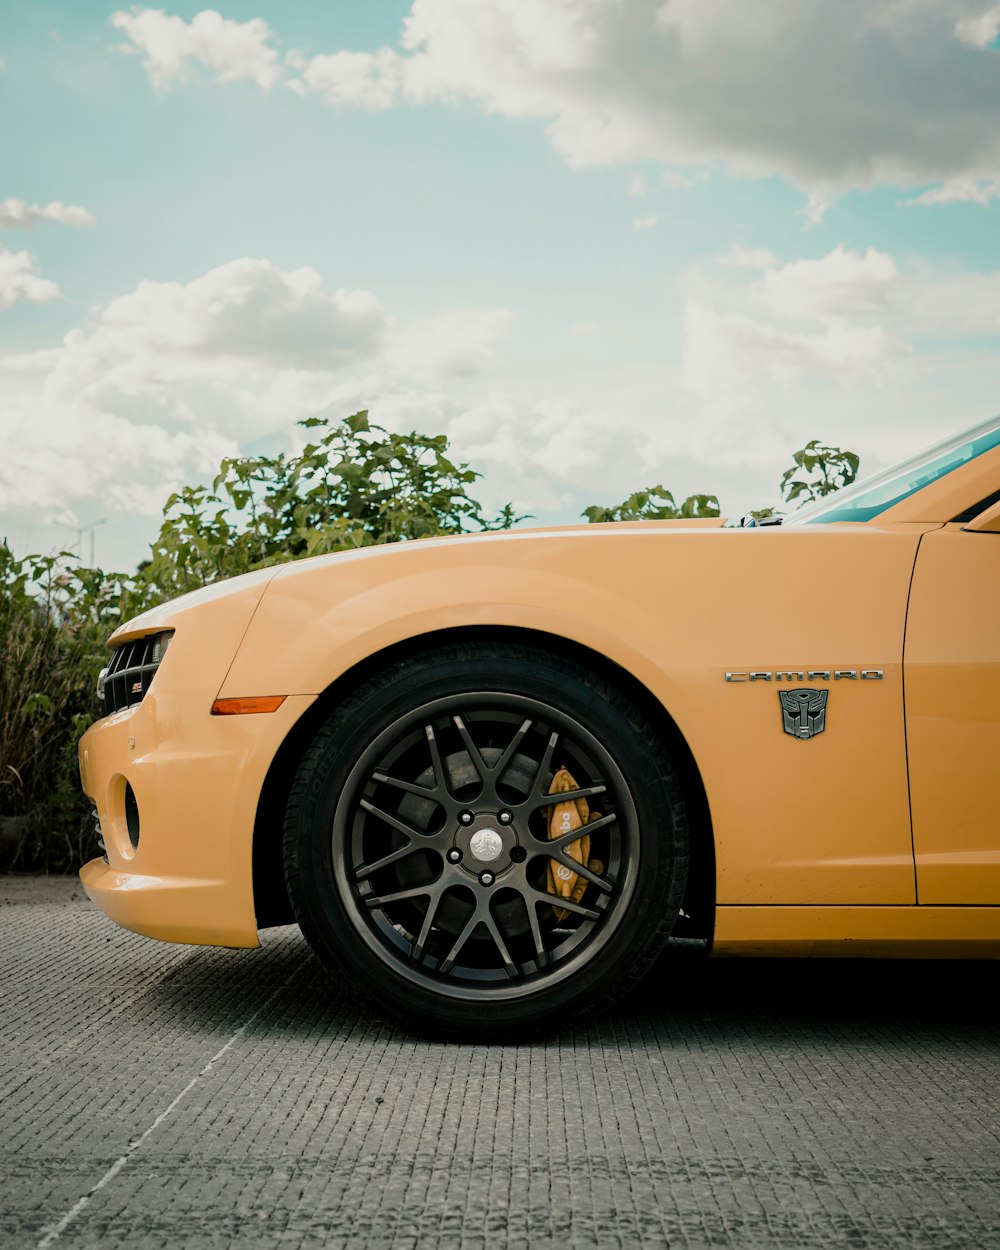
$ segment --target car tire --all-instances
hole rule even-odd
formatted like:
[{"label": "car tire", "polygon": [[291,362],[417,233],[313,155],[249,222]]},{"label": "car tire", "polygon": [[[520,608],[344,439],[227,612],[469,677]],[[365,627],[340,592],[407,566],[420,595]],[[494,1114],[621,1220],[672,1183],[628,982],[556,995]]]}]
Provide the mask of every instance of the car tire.
[{"label": "car tire", "polygon": [[[337,701],[301,760],[291,788],[284,830],[284,870],[296,919],[314,952],[361,996],[409,1028],[455,1038],[523,1036],[558,1026],[613,1003],[643,975],[670,935],[683,897],[688,867],[688,825],[682,793],[662,740],[639,707],[603,677],[564,657],[511,643],[469,642],[438,648],[391,664]],[[566,835],[551,837],[548,814],[557,801],[548,791],[556,768],[566,768],[589,806],[590,857],[580,866]],[[551,871],[568,872],[583,894],[574,902],[550,894]]]}]

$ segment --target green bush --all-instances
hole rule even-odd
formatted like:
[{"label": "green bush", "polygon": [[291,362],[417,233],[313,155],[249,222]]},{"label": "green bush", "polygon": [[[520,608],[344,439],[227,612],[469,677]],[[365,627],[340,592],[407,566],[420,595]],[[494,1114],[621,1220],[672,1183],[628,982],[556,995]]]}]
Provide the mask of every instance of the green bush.
[{"label": "green bush", "polygon": [[96,851],[96,835],[80,790],[74,744],[96,713],[96,678],[106,659],[105,641],[122,608],[131,608],[131,596],[115,577],[75,567],[67,556],[30,556],[18,561],[4,542],[0,547],[0,867],[67,872]]},{"label": "green bush", "polygon": [[331,427],[326,419],[314,418],[298,423],[314,437],[299,454],[224,459],[210,489],[203,486],[186,487],[166,500],[163,526],[139,577],[150,595],[168,598],[216,580],[283,561],[376,544],[477,530],[508,528],[519,519],[508,505],[491,520],[466,490],[481,474],[449,459],[446,435],[394,434],[370,422],[364,410]]},{"label": "green bush", "polygon": [[660,484],[637,491],[620,504],[610,508],[594,505],[587,508],[582,515],[591,523],[649,520],[689,519],[719,517],[720,513],[719,499],[714,495],[700,494],[689,496],[680,505],[676,504],[672,493]]},{"label": "green bush", "polygon": [[370,423],[363,411],[333,426],[319,418],[300,423],[314,436],[299,454],[237,458],[224,461],[211,487],[187,486],[166,500],[164,519],[149,559],[131,576],[82,568],[67,554],[16,559],[4,542],[0,551],[0,870],[71,871],[99,852],[90,805],[80,791],[76,743],[97,714],[96,680],[108,657],[105,640],[116,625],[148,607],[214,581],[285,560],[373,544],[474,530],[505,529],[519,519],[508,506],[491,519],[466,489],[480,474],[449,459],[447,437],[392,433]]},{"label": "green bush", "polygon": [[[446,436],[389,433],[360,412],[334,425],[321,418],[301,422],[311,438],[299,454],[225,459],[211,486],[186,486],[166,500],[163,522],[149,557],[132,576],[84,568],[70,555],[17,557],[0,542],[0,870],[68,872],[98,853],[93,817],[79,786],[76,743],[97,714],[96,680],[108,657],[106,639],[116,625],[148,607],[214,581],[282,561],[368,545],[439,535],[508,528],[521,519],[508,505],[489,518],[467,489],[480,475],[465,464],[452,462]],[[858,457],[812,441],[798,453],[781,483],[788,501],[823,495],[854,479]],[[711,517],[720,514],[716,496],[694,494],[677,505],[671,492],[659,485],[638,491],[616,507],[590,506],[584,514],[591,522]]]}]

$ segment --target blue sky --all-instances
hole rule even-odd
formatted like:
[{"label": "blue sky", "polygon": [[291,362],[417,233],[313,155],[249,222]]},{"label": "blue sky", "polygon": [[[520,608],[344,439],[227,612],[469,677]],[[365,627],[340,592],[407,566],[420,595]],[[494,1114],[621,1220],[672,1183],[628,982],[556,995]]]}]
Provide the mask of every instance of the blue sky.
[{"label": "blue sky", "polygon": [[480,496],[554,522],[661,480],[676,492],[717,491],[728,513],[771,502],[791,451],[813,436],[855,448],[870,469],[998,409],[1000,319],[1000,4],[919,0],[747,0],[736,9],[720,0],[427,0],[144,7],[6,0],[0,37],[0,349],[0,529],[19,551],[54,548],[78,525],[105,518],[96,542],[101,563],[126,568],[144,556],[166,494],[238,450],[289,445],[298,417],[367,407],[388,426],[449,432],[458,453],[484,473]]}]

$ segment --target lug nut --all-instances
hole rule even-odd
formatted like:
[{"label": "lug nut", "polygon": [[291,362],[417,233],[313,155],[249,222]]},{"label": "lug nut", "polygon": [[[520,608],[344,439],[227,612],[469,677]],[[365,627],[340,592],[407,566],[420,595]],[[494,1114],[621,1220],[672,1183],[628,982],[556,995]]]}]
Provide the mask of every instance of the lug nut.
[{"label": "lug nut", "polygon": [[466,810],[461,812],[459,816],[459,820],[462,825],[468,825],[472,823],[474,819],[474,814],[470,811]]},{"label": "lug nut", "polygon": [[449,850],[446,854],[446,859],[451,863],[456,864],[460,862],[462,858],[462,851],[456,847]]},{"label": "lug nut", "polygon": [[506,810],[501,810],[498,814],[498,820],[500,824],[509,825],[513,819],[512,813]]},{"label": "lug nut", "polygon": [[492,885],[495,880],[494,874],[488,871],[484,871],[479,874],[479,880],[480,884],[487,887]]},{"label": "lug nut", "polygon": [[523,862],[527,857],[527,852],[524,847],[517,845],[512,847],[510,853],[510,859],[514,862],[519,863]]}]

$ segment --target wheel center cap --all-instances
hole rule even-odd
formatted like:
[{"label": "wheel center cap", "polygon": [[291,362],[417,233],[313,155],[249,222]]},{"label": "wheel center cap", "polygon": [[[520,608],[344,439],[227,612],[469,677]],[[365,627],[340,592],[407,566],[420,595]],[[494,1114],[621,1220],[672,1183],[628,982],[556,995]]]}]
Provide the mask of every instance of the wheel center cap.
[{"label": "wheel center cap", "polygon": [[489,828],[481,828],[474,833],[469,844],[472,855],[478,860],[484,862],[495,860],[501,853],[503,849],[503,839],[497,831]]}]

